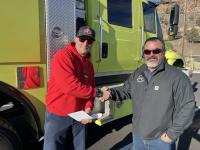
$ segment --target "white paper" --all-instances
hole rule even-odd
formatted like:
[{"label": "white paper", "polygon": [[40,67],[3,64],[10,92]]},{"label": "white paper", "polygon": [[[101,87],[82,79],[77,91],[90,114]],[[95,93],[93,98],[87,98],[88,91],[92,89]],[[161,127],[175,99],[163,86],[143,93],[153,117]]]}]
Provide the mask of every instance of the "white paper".
[{"label": "white paper", "polygon": [[91,116],[86,113],[83,111],[76,111],[78,112],[74,112],[67,115],[78,121],[81,121],[83,119],[97,119],[101,117],[102,115],[102,113],[92,114]]}]

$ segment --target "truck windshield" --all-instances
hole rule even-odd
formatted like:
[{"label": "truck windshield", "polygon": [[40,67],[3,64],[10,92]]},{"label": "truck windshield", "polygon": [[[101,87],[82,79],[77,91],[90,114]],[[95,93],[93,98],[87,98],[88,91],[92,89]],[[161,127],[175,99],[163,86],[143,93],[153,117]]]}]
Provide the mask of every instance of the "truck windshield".
[{"label": "truck windshield", "polygon": [[156,11],[156,18],[157,22],[156,20],[157,26],[157,36],[162,39],[163,39],[162,28],[160,23],[160,19],[158,13]]},{"label": "truck windshield", "polygon": [[149,5],[145,3],[143,3],[143,7],[144,23],[144,31],[154,33],[156,33],[156,29],[155,18],[155,8],[150,6],[151,5]]}]

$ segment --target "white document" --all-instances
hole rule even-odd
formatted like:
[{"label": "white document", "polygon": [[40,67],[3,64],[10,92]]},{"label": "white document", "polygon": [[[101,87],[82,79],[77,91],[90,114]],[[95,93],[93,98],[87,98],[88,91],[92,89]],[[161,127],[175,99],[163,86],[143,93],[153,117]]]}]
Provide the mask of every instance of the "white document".
[{"label": "white document", "polygon": [[100,113],[89,115],[83,111],[76,111],[78,112],[74,112],[67,115],[69,116],[76,120],[77,121],[81,121],[83,119],[97,119],[101,117],[102,115],[102,113]]}]

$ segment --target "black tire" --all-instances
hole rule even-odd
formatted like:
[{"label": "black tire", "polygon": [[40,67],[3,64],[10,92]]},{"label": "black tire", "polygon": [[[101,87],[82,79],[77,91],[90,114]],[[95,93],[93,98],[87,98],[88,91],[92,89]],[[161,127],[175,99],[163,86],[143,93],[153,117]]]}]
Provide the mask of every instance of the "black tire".
[{"label": "black tire", "polygon": [[178,59],[173,63],[173,67],[174,66],[182,68],[184,67],[184,63],[183,60],[179,59]]},{"label": "black tire", "polygon": [[0,149],[3,150],[20,150],[24,149],[22,147],[22,143],[16,131],[9,122],[4,119],[0,118]]}]

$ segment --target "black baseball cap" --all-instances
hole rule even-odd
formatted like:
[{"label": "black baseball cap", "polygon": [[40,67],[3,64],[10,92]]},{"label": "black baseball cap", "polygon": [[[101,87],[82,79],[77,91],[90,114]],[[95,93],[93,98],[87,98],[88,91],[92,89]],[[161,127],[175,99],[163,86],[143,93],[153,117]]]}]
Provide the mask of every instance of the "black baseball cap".
[{"label": "black baseball cap", "polygon": [[91,28],[88,26],[83,26],[81,27],[80,27],[78,31],[76,36],[79,37],[87,36],[88,37],[95,41],[95,31]]}]

